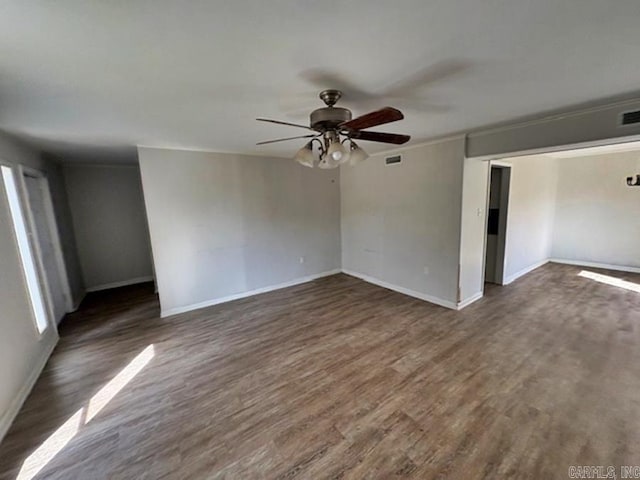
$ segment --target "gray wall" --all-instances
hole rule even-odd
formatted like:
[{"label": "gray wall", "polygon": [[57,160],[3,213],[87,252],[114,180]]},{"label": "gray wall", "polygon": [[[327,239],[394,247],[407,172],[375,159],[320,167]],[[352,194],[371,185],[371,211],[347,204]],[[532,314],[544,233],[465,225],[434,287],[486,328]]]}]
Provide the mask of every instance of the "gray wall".
[{"label": "gray wall", "polygon": [[[56,342],[58,337],[54,327],[49,327],[41,339],[35,326],[15,236],[12,225],[11,216],[3,183],[0,181],[0,439],[5,433],[28,391]],[[42,160],[37,152],[0,133],[0,162],[14,166],[20,164],[46,171],[48,164]]]},{"label": "gray wall", "polygon": [[385,155],[375,155],[355,167],[343,167],[341,174],[342,204],[342,262],[344,271],[374,281],[449,307],[456,307],[457,300],[464,148],[464,138],[458,138],[401,150],[403,157],[402,164],[385,166]]},{"label": "gray wall", "polygon": [[467,157],[498,156],[506,156],[517,153],[531,152],[552,148],[571,149],[571,145],[605,141],[611,143],[610,139],[618,139],[623,142],[623,137],[636,136],[640,135],[640,124],[628,126],[619,126],[620,117],[623,112],[631,110],[640,110],[640,101],[636,100],[616,104],[566,113],[552,117],[528,122],[516,123],[502,127],[474,132],[468,135],[467,152]]},{"label": "gray wall", "polygon": [[559,172],[553,241],[551,256],[556,259],[597,263],[626,267],[640,267],[640,187],[627,187],[625,178],[640,173],[640,152],[613,153],[573,158],[561,158],[557,160]]},{"label": "gray wall", "polygon": [[214,303],[218,300],[288,282],[340,268],[340,204],[339,171],[312,170],[285,159],[174,150],[139,148],[139,156],[156,273],[163,316],[197,306]]},{"label": "gray wall", "polygon": [[86,289],[95,290],[138,281],[150,280],[153,276],[150,249],[150,244],[139,170],[138,165],[112,165],[70,164],[63,167],[64,176],[80,261]]},{"label": "gray wall", "polygon": [[62,166],[53,157],[45,156],[45,163],[47,166],[47,177],[49,184],[57,223],[60,237],[61,246],[67,272],[72,299],[72,305],[77,306],[84,296],[85,289],[75,236],[64,178]]}]

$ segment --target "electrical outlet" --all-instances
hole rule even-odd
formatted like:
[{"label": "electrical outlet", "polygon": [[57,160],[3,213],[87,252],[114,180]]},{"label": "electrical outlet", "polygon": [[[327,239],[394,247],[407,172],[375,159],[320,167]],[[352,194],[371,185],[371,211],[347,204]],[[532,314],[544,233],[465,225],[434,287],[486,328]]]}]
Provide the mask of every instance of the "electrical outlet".
[{"label": "electrical outlet", "polygon": [[305,262],[305,258],[306,257],[302,256],[300,257],[299,258],[299,263],[302,264]]},{"label": "electrical outlet", "polygon": [[429,269],[426,265],[423,269],[423,272],[425,276],[428,276],[429,274]]}]

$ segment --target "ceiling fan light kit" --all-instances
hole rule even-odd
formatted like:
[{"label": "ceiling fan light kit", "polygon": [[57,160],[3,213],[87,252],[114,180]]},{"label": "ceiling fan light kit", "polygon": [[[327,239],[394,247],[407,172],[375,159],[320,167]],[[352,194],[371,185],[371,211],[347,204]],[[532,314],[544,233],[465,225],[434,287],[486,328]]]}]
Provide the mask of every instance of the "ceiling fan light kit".
[{"label": "ceiling fan light kit", "polygon": [[634,178],[631,176],[626,178],[626,182],[628,186],[636,187],[640,187],[640,174],[638,174],[636,175],[635,184],[634,182]]},{"label": "ceiling fan light kit", "polygon": [[[341,97],[343,92],[331,89],[322,91],[319,96],[327,106],[313,111],[310,116],[310,126],[296,124],[268,119],[260,118],[256,120],[301,128],[317,132],[312,134],[266,141],[257,143],[259,145],[302,138],[313,138],[295,154],[294,160],[304,166],[312,168],[331,169],[347,163],[353,166],[368,158],[368,154],[353,141],[354,138],[369,141],[396,144],[400,145],[409,141],[410,137],[405,135],[366,131],[364,129],[400,120],[404,118],[403,114],[395,108],[387,107],[352,119],[351,111],[345,108],[334,106]],[[314,143],[318,144],[318,153],[317,158],[313,151]],[[348,149],[344,144],[349,141]]]},{"label": "ceiling fan light kit", "polygon": [[349,163],[352,167],[363,161],[367,159],[370,156],[366,152],[357,145],[354,141],[350,140],[350,146]]},{"label": "ceiling fan light kit", "polygon": [[308,167],[313,168],[315,160],[312,148],[312,142],[310,141],[303,147],[298,151],[294,157],[294,160],[304,166]]}]

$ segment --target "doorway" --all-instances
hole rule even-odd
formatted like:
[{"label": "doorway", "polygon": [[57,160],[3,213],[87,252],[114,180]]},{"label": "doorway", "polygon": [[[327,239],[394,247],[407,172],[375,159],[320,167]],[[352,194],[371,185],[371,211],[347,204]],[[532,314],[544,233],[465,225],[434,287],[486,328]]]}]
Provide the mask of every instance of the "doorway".
[{"label": "doorway", "polygon": [[507,165],[496,164],[492,163],[490,169],[487,229],[486,233],[485,282],[494,283],[500,285],[504,284],[504,271],[507,225],[510,181],[511,177],[511,167]]},{"label": "doorway", "polygon": [[37,266],[43,278],[43,289],[52,319],[58,324],[67,312],[71,310],[71,300],[67,276],[51,196],[47,179],[42,172],[21,166],[20,170],[25,200],[27,227],[35,255]]}]

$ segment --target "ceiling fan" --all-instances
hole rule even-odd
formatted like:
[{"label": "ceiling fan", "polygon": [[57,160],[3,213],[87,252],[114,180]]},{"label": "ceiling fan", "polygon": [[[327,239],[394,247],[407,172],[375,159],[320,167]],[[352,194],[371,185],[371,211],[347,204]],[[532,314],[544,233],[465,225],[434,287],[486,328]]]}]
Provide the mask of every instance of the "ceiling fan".
[{"label": "ceiling fan", "polygon": [[[330,89],[321,92],[318,97],[325,102],[326,106],[315,110],[310,114],[310,126],[262,118],[256,119],[260,121],[302,128],[316,132],[311,134],[265,141],[256,144],[260,145],[302,138],[311,138],[311,140],[295,154],[294,160],[303,165],[311,168],[316,167],[326,169],[335,168],[348,162],[354,165],[368,158],[368,154],[355,143],[353,139],[401,145],[410,140],[410,136],[406,135],[368,131],[364,129],[401,120],[405,116],[398,110],[389,106],[352,119],[351,110],[334,106],[343,94],[340,90]],[[317,142],[319,153],[317,159],[313,151],[314,142]],[[344,145],[346,141],[350,142],[348,150]]]}]

